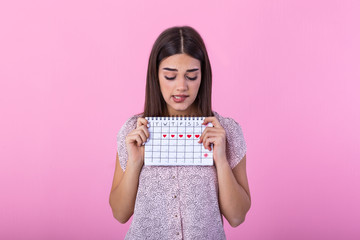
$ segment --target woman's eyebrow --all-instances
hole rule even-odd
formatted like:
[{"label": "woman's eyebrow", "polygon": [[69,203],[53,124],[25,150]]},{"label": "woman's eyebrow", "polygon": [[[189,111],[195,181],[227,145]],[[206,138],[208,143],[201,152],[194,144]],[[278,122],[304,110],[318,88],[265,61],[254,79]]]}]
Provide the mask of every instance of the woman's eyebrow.
[{"label": "woman's eyebrow", "polygon": [[[178,70],[173,68],[169,68],[165,67],[167,68],[163,68],[163,70],[173,71],[177,71]],[[198,68],[193,68],[195,69],[189,69],[185,72],[193,72],[199,70]]]}]

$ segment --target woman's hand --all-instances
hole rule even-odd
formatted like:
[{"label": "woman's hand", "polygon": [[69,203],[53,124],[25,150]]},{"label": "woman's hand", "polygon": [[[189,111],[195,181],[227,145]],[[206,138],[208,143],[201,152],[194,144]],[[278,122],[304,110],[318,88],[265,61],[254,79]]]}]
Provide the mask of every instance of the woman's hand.
[{"label": "woman's hand", "polygon": [[148,127],[147,128],[148,121],[144,118],[138,118],[137,121],[137,127],[126,136],[126,143],[128,154],[128,160],[130,163],[135,165],[139,167],[142,167],[144,163],[144,145],[148,138],[149,138],[149,134]]},{"label": "woman's hand", "polygon": [[214,144],[213,149],[213,156],[215,165],[220,164],[222,164],[222,161],[226,161],[226,132],[216,117],[206,117],[204,120],[203,125],[207,125],[208,123],[212,123],[213,127],[206,127],[202,134],[200,138],[199,143],[203,143],[204,147],[210,150],[211,150],[211,144]]}]

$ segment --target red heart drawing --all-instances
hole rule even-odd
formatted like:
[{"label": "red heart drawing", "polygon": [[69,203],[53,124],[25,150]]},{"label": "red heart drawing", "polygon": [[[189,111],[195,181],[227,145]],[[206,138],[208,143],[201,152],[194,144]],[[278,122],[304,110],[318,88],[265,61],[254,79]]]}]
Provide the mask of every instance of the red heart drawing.
[{"label": "red heart drawing", "polygon": [[175,135],[171,135],[172,139]]},{"label": "red heart drawing", "polygon": [[163,135],[164,139],[167,135]]},{"label": "red heart drawing", "polygon": [[188,139],[189,138],[193,135],[187,135]]},{"label": "red heart drawing", "polygon": [[196,138],[199,138],[200,135],[195,135]]},{"label": "red heart drawing", "polygon": [[203,155],[206,157],[209,155],[206,153]]},{"label": "red heart drawing", "polygon": [[180,138],[184,137],[182,136],[184,135],[179,135]]}]

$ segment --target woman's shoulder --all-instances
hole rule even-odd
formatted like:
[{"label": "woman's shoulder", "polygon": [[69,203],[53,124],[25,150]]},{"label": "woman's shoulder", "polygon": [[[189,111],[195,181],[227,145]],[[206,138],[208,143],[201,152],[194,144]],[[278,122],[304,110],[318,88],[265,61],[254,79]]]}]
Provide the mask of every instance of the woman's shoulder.
[{"label": "woman's shoulder", "polygon": [[121,127],[118,134],[125,133],[127,133],[135,128],[136,128],[137,120],[138,118],[142,116],[142,113],[138,113],[140,114],[135,114],[128,117]]},{"label": "woman's shoulder", "polygon": [[230,166],[233,169],[243,158],[246,153],[247,149],[246,141],[245,140],[241,125],[237,122],[234,118],[226,116],[223,116],[213,111],[215,116],[217,117],[220,123],[225,130],[226,132],[227,142],[226,147],[227,145],[227,155]]},{"label": "woman's shoulder", "polygon": [[215,111],[213,111],[214,115],[219,121],[223,126],[225,129],[225,127],[229,127],[240,126],[240,124],[233,118],[228,116],[224,116]]},{"label": "woman's shoulder", "polygon": [[142,113],[138,113],[140,114],[135,114],[130,116],[125,123],[130,124],[130,125],[136,123],[138,118],[142,116]]}]

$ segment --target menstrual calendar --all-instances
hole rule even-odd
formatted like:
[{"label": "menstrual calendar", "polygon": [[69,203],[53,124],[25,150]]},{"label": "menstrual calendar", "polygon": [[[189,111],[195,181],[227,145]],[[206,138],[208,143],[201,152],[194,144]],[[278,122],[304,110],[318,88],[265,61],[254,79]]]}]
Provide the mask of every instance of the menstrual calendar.
[{"label": "menstrual calendar", "polygon": [[148,130],[150,135],[147,142],[145,144],[145,149],[144,164],[147,165],[171,166],[180,165],[213,165],[213,144],[210,145],[211,150],[205,149],[203,143],[198,143],[199,140],[202,133],[206,127],[214,127],[210,122],[206,125],[201,125],[206,117],[188,117],[145,117],[148,122]]}]

